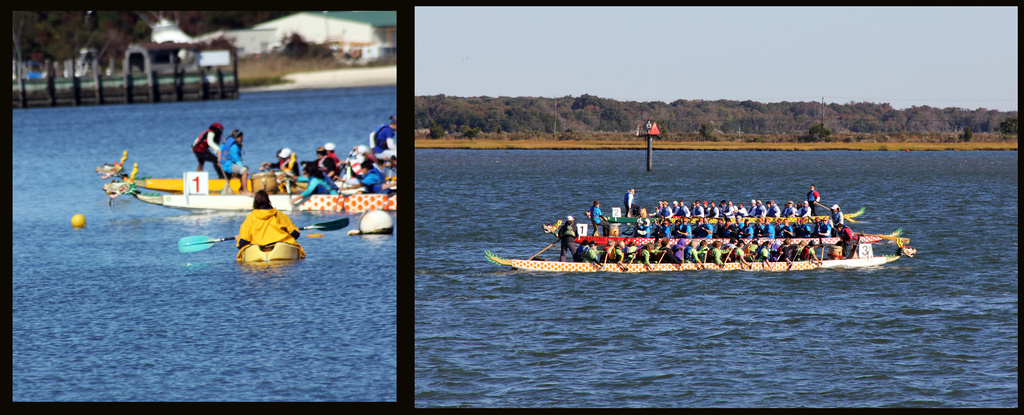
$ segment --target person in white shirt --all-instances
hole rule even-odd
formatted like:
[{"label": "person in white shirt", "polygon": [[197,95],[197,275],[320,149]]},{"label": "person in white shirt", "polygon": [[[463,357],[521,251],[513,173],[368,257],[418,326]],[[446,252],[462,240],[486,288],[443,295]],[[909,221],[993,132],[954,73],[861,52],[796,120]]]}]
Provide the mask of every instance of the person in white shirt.
[{"label": "person in white shirt", "polygon": [[624,206],[626,210],[625,217],[633,217],[633,208],[635,205],[635,189],[630,188],[625,195],[623,201]]},{"label": "person in white shirt", "polygon": [[780,210],[773,200],[768,201],[766,217],[779,218],[781,214]]},{"label": "person in white shirt", "polygon": [[803,205],[797,212],[797,216],[800,217],[811,217],[812,215],[812,211],[808,201],[804,201]]}]

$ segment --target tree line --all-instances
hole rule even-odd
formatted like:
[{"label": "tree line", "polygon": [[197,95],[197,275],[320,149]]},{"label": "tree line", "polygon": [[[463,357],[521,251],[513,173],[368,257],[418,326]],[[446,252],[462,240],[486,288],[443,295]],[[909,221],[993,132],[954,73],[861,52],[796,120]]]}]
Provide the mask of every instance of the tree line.
[{"label": "tree line", "polygon": [[919,133],[991,133],[1017,136],[1017,111],[1001,111],[984,109],[942,108],[923,106],[897,110],[887,103],[850,102],[845,104],[809,102],[786,102],[768,103],[728,100],[678,100],[668,103],[657,101],[620,101],[588,95],[553,98],[534,97],[451,97],[443,95],[414,97],[415,110],[414,129],[432,128],[434,138],[439,130],[458,133],[520,132],[525,133],[606,132],[631,133],[648,119],[656,120],[663,130],[699,134],[710,137],[714,132],[730,134],[807,134],[816,124],[820,135],[824,132],[876,134],[910,132]]}]

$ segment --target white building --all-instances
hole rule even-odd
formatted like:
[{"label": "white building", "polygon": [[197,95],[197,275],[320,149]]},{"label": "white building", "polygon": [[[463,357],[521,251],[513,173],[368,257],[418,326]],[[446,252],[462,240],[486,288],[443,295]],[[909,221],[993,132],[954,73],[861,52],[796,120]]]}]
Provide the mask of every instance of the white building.
[{"label": "white building", "polygon": [[271,51],[281,47],[285,39],[294,33],[300,35],[307,43],[328,44],[334,49],[355,56],[370,58],[388,56],[396,53],[397,43],[397,11],[308,11],[294,14],[256,25],[249,29],[219,31],[196,37],[196,41],[206,41],[222,36],[231,39],[239,50],[239,56]]},{"label": "white building", "polygon": [[209,41],[221,37],[231,40],[234,45],[237,49],[237,56],[243,56],[268,52],[281,45],[280,38],[277,37],[275,28],[267,29],[251,29],[221,30],[205,34],[195,38],[195,42],[200,42]]}]

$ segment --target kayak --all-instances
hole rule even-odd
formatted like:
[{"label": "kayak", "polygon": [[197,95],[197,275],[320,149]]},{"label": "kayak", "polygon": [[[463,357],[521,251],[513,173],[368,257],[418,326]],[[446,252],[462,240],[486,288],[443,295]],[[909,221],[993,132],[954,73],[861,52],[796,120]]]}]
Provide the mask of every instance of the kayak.
[{"label": "kayak", "polygon": [[266,249],[254,244],[247,246],[243,251],[242,258],[242,262],[259,262],[289,260],[296,260],[300,259],[300,253],[299,248],[293,245],[281,242],[283,243],[274,243],[272,248]]}]

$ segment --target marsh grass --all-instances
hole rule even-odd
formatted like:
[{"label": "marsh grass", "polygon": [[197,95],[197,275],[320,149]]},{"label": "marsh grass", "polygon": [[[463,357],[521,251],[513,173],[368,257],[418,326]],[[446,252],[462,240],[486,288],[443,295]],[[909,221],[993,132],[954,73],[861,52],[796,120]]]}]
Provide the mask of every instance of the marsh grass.
[{"label": "marsh grass", "polygon": [[[1000,150],[1017,151],[1017,138],[1001,140],[989,136],[987,141],[956,142],[939,137],[931,137],[932,141],[928,141],[926,137],[901,137],[902,141],[887,137],[861,137],[857,140],[837,140],[830,142],[799,142],[799,136],[778,135],[769,140],[701,141],[673,141],[656,139],[653,144],[654,150],[795,151],[825,150],[886,151],[947,151]],[[489,134],[477,139],[454,138],[430,139],[417,131],[413,145],[418,149],[553,149],[576,150],[586,149],[607,150],[646,150],[646,138],[623,134],[590,134],[577,140],[562,140],[552,139],[550,134],[544,139],[521,133]]]}]

